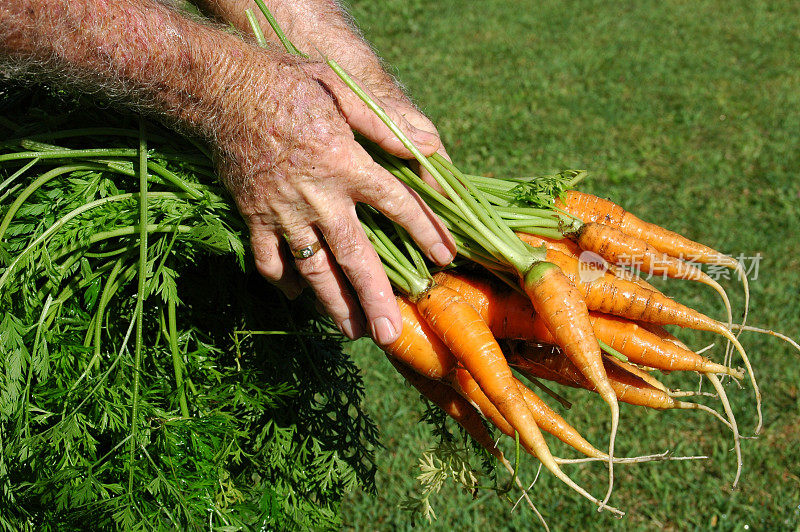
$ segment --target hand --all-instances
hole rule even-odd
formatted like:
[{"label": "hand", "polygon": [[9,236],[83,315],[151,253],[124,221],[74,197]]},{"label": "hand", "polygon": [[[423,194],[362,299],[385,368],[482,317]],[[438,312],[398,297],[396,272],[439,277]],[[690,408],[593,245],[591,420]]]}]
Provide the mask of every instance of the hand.
[{"label": "hand", "polygon": [[[356,202],[368,203],[407,229],[420,248],[432,261],[443,265],[452,261],[455,245],[447,230],[417,195],[371,159],[354,138],[351,127],[399,158],[412,156],[387,127],[338,78],[324,63],[287,58],[279,67],[281,74],[272,76],[273,85],[261,91],[246,87],[237,90],[236,119],[220,118],[224,122],[217,140],[219,169],[249,227],[257,270],[291,297],[300,293],[300,277],[313,289],[320,303],[347,336],[354,338],[368,331],[379,344],[392,343],[399,333],[401,321],[392,290],[379,259],[361,227],[355,212]],[[437,134],[414,127],[407,118],[423,125],[412,106],[399,111],[392,103],[379,102],[425,156],[441,148]],[[294,251],[320,241],[322,248],[309,258],[294,260],[280,243],[285,238]],[[255,85],[259,77],[249,77]]]}]

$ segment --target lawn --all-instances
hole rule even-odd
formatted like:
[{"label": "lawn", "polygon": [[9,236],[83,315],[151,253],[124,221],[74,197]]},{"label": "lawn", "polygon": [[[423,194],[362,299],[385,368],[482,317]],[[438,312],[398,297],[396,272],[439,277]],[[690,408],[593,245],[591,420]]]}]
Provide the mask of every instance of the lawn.
[{"label": "lawn", "polygon": [[[761,256],[752,286],[751,323],[800,337],[800,183],[795,172],[800,166],[800,4],[789,2],[512,2],[493,0],[472,3],[408,1],[358,2],[351,5],[354,18],[421,107],[438,126],[453,160],[467,170],[488,175],[522,175],[569,168],[588,169],[592,176],[583,189],[612,198],[640,216],[734,255]],[[744,339],[763,388],[765,427],[760,437],[742,442],[745,464],[740,490],[730,489],[735,466],[730,435],[720,424],[698,411],[658,412],[623,406],[617,453],[629,455],[671,450],[678,454],[708,454],[709,460],[619,466],[613,503],[629,513],[621,522],[601,513],[547,474],[542,474],[531,494],[553,529],[800,529],[800,354],[772,338],[746,333]],[[362,339],[349,347],[366,381],[367,408],[379,425],[385,447],[378,454],[377,494],[353,493],[343,507],[347,529],[406,529],[412,526],[410,515],[397,508],[403,496],[414,490],[418,456],[435,441],[427,425],[419,423],[423,406],[372,344]],[[535,526],[535,517],[523,508],[509,514],[510,506],[487,491],[474,498],[453,488],[434,497],[437,529],[523,529]],[[598,446],[606,441],[609,422],[605,406],[595,397],[563,389],[575,406],[564,415]],[[669,295],[720,318],[722,306],[711,290],[695,283],[658,283]],[[743,434],[751,434],[756,420],[751,389],[727,385]],[[571,466],[570,474],[597,495],[606,482],[603,466]],[[695,349],[714,341],[710,335],[679,333]],[[662,379],[671,386],[693,387],[697,380],[669,375]],[[522,479],[533,480],[537,462],[527,458],[521,466]],[[725,281],[739,310],[743,302],[736,281]]]}]

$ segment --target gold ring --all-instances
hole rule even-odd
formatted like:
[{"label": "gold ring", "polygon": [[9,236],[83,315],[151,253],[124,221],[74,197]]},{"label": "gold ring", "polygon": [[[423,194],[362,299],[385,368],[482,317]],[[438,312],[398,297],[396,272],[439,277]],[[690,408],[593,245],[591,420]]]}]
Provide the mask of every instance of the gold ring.
[{"label": "gold ring", "polygon": [[315,242],[309,245],[302,248],[296,250],[292,250],[292,255],[297,259],[307,259],[311,257],[323,247],[319,241],[315,241]]}]

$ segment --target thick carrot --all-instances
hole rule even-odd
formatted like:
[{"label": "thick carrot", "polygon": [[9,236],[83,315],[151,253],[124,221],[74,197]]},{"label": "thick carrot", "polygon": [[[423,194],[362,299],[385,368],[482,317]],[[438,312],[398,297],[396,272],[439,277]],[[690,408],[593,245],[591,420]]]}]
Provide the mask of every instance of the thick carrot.
[{"label": "thick carrot", "polygon": [[759,433],[763,425],[763,418],[761,410],[761,394],[748,356],[736,337],[726,325],[679,303],[658,292],[646,290],[628,281],[606,274],[589,282],[582,282],[577,261],[559,252],[548,251],[547,260],[559,265],[583,295],[589,308],[604,313],[625,317],[631,320],[639,320],[661,325],[673,325],[712,332],[719,334],[731,342],[739,353],[746,367],[756,399],[758,420],[755,432]]},{"label": "thick carrot", "polygon": [[663,326],[641,321],[636,323],[642,328],[656,335],[663,340],[668,341],[684,349],[691,351],[685,343],[668,331]]},{"label": "thick carrot", "polygon": [[[420,381],[423,375],[432,379],[442,380],[452,386],[467,400],[477,407],[482,414],[505,434],[514,437],[514,429],[481,390],[468,371],[461,367],[456,367],[457,362],[450,352],[422,319],[417,310],[403,298],[398,298],[404,325],[400,338],[385,349],[389,359],[397,367],[400,363],[404,369],[400,371],[410,383],[419,389],[421,393],[450,413],[434,396],[430,396],[416,384],[433,380]],[[534,393],[512,376],[534,417],[535,422],[544,429],[588,456],[608,456],[593,447],[571,426],[557,413],[551,409]],[[407,373],[411,370],[419,375],[419,379],[408,378]],[[431,388],[433,384],[426,384],[426,389]],[[447,393],[439,390],[438,395]]]},{"label": "thick carrot", "polygon": [[569,239],[564,239],[558,240],[541,236],[518,232],[517,235],[521,240],[535,247],[538,247],[543,245],[547,248],[584,261],[588,267],[594,266],[602,270],[607,271],[616,276],[636,283],[644,288],[656,290],[652,285],[634,273],[624,269],[608,261],[599,254],[592,252],[592,256],[585,254],[575,242]]},{"label": "thick carrot", "polygon": [[589,321],[587,305],[574,284],[564,274],[558,266],[550,262],[543,261],[534,264],[521,280],[522,287],[532,303],[537,314],[542,319],[558,345],[592,383],[611,410],[611,431],[609,441],[609,486],[606,496],[601,504],[601,509],[610,497],[613,486],[613,468],[614,446],[619,420],[619,408],[617,398],[606,374],[602,361],[602,353]]}]

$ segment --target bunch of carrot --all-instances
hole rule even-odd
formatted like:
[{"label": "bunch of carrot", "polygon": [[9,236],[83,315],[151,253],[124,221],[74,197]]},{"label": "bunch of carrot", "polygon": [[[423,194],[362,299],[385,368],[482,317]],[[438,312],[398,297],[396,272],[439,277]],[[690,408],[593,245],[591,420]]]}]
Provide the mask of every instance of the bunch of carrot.
[{"label": "bunch of carrot", "polygon": [[[421,394],[439,406],[491,454],[507,465],[482,420],[487,420],[505,435],[518,438],[521,447],[539,459],[547,470],[597,504],[618,513],[602,501],[580,488],[559,467],[572,461],[553,457],[540,430],[550,433],[589,458],[614,463],[637,460],[613,457],[613,434],[608,452],[599,451],[512,373],[512,367],[535,382],[541,379],[598,392],[612,409],[612,431],[617,429],[618,401],[659,409],[697,409],[711,413],[733,432],[737,457],[736,485],[741,469],[739,430],[718,375],[742,379],[744,372],[697,354],[662,327],[669,324],[718,333],[730,341],[743,355],[760,408],[760,395],[747,358],[729,324],[719,322],[664,295],[633,272],[610,269],[588,270],[580,255],[590,249],[614,266],[624,254],[640,263],[667,264],[669,276],[703,279],[699,269],[675,257],[688,256],[741,271],[739,263],[706,247],[634,217],[609,201],[571,190],[554,201],[551,211],[562,217],[571,217],[584,229],[574,232],[557,225],[561,239],[533,235],[533,225],[513,237],[542,254],[515,282],[510,269],[463,238],[459,239],[460,252],[482,265],[451,268],[432,275],[402,229],[379,224],[370,210],[362,208],[361,220],[399,293],[397,299],[404,320],[400,339],[384,349],[395,367]],[[651,374],[654,370],[699,372],[711,382],[724,406],[725,417],[705,405],[681,399],[694,393],[672,391]]]},{"label": "bunch of carrot", "polygon": [[[719,376],[744,379],[745,371],[731,367],[732,349],[740,354],[755,395],[758,420],[756,435],[762,428],[761,395],[749,358],[733,331],[751,330],[775,334],[745,325],[749,292],[745,270],[738,261],[711,248],[640,219],[610,201],[571,189],[584,176],[582,171],[530,179],[496,179],[466,175],[443,156],[422,157],[385,114],[332,60],[328,63],[398,136],[444,193],[427,184],[404,162],[366,144],[375,159],[425,199],[454,235],[459,253],[459,266],[430,275],[423,258],[400,227],[377,223],[374,212],[361,208],[361,219],[396,288],[404,324],[400,339],[384,349],[394,365],[421,394],[437,404],[489,452],[507,465],[481,420],[486,420],[534,456],[554,475],[600,507],[621,515],[620,510],[606,505],[613,489],[613,464],[647,459],[614,457],[614,444],[619,418],[619,401],[659,409],[697,409],[711,413],[733,432],[737,464],[734,486],[738,483],[742,466],[739,429]],[[607,403],[612,414],[608,452],[598,450],[515,376],[512,367],[548,391],[538,378],[594,391]],[[588,493],[561,470],[560,464],[575,462],[553,456],[540,430],[547,431],[591,459],[607,462],[609,470],[608,492],[602,500]],[[722,322],[669,298],[638,275],[642,272],[671,278],[693,280],[708,285],[720,295],[727,311]],[[698,372],[711,382],[723,406],[724,416],[707,406],[681,399],[696,393],[672,391],[651,374],[654,370]],[[671,325],[716,333],[729,342],[721,364],[691,350],[663,327]],[[728,295],[718,283],[699,268],[700,264],[728,267],[737,272],[746,293],[742,324],[734,325]]]}]

